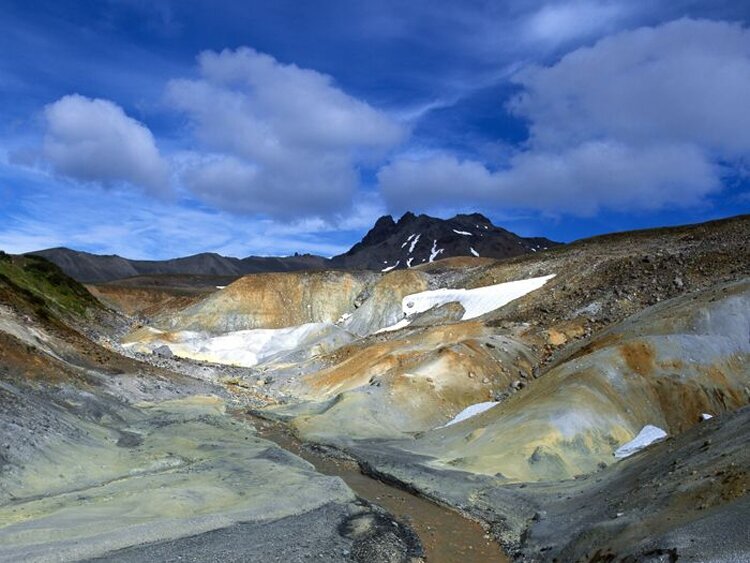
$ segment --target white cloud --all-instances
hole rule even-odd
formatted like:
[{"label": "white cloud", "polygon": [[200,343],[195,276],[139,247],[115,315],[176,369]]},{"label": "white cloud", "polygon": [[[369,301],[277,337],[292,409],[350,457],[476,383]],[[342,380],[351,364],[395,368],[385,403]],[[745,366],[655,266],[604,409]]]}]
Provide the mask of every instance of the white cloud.
[{"label": "white cloud", "polygon": [[595,138],[610,137],[632,144],[649,143],[692,143],[730,156],[750,153],[750,114],[747,110],[747,101],[750,97],[750,31],[738,24],[682,19],[654,28],[642,28],[605,38],[592,47],[578,49],[551,67],[529,67],[514,78],[524,91],[510,106],[513,112],[531,123],[532,146],[554,148]]},{"label": "white cloud", "polygon": [[168,166],[160,155],[151,132],[145,125],[126,115],[122,108],[108,100],[88,98],[76,94],[66,96],[45,107],[46,131],[43,144],[42,155],[58,174],[83,182],[91,182],[109,186],[126,183],[144,188],[155,194],[165,194],[169,189]]},{"label": "white cloud", "polygon": [[248,48],[242,48],[235,51],[207,52],[199,56],[200,80],[171,80],[168,89],[168,100],[189,116],[199,148],[204,154],[185,167],[183,177],[186,185],[200,197],[224,209],[281,216],[327,214],[350,207],[358,184],[356,166],[400,142],[406,132],[396,121],[362,101],[350,96],[334,85],[330,77],[314,71],[280,63],[271,57]]},{"label": "white cloud", "polygon": [[533,41],[539,41],[555,44],[577,39],[586,38],[601,32],[609,28],[625,14],[625,8],[619,3],[608,1],[575,1],[542,5],[540,9],[532,14],[526,23],[526,36]]},{"label": "white cloud", "polygon": [[493,172],[481,163],[468,160],[460,161],[451,155],[440,155],[418,160],[399,160],[381,170],[378,176],[384,196],[393,209],[404,210],[419,207],[428,208],[436,202],[455,202],[462,206],[483,205],[535,209],[550,213],[568,213],[576,215],[592,215],[604,206],[621,210],[656,210],[671,205],[681,207],[699,204],[703,197],[720,188],[715,166],[701,152],[690,146],[663,146],[636,148],[611,142],[589,142],[561,152],[546,152],[532,151],[517,154],[511,161],[509,170]]},{"label": "white cloud", "polygon": [[588,215],[604,208],[623,210],[650,210],[699,204],[722,187],[722,175],[729,165],[741,170],[743,160],[750,157],[750,112],[746,111],[750,93],[750,31],[737,24],[682,19],[662,26],[620,33],[573,52],[550,67],[531,67],[519,73],[514,80],[524,89],[508,108],[529,123],[530,139],[511,159],[507,167],[493,171],[479,161],[462,161],[443,153],[420,159],[398,159],[382,169],[378,178],[389,207],[401,209],[450,202],[463,206],[479,204]]}]

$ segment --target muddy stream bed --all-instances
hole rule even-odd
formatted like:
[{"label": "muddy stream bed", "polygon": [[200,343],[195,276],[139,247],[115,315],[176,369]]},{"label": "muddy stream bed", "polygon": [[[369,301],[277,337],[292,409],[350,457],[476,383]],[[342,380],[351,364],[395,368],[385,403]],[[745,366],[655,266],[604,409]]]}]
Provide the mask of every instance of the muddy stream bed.
[{"label": "muddy stream bed", "polygon": [[274,443],[311,463],[319,473],[341,477],[357,495],[386,509],[397,518],[411,526],[422,542],[427,563],[468,563],[509,562],[508,558],[479,524],[462,516],[457,512],[363,474],[355,462],[334,458],[305,447],[281,424],[250,415],[246,415],[257,428],[259,436]]}]

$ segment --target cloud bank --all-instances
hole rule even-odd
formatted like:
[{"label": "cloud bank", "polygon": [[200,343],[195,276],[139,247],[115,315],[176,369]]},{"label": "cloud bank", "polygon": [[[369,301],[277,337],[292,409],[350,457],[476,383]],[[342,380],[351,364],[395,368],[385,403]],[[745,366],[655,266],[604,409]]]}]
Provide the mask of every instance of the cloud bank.
[{"label": "cloud bank", "polygon": [[604,208],[623,210],[649,210],[694,205],[720,190],[726,165],[740,168],[750,154],[750,114],[745,107],[750,95],[750,32],[740,24],[682,19],[656,27],[623,32],[571,53],[552,66],[529,66],[513,78],[522,92],[508,104],[508,111],[529,124],[529,139],[510,159],[507,168],[490,169],[481,162],[438,153],[421,159],[395,159],[377,174],[383,194],[391,209],[429,208],[439,201],[442,205],[483,205],[536,209],[544,212],[590,215]]}]

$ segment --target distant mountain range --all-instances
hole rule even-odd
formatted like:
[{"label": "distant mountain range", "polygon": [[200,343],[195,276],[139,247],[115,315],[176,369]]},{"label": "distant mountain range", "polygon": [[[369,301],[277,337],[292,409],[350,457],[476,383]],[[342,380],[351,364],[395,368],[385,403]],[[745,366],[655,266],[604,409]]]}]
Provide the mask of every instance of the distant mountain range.
[{"label": "distant mountain range", "polygon": [[330,260],[323,257],[311,255],[298,255],[286,257],[249,257],[242,259],[231,257],[225,257],[215,253],[203,253],[185,257],[161,261],[131,260],[115,255],[99,255],[63,248],[53,248],[31,253],[45,258],[56,264],[68,275],[80,282],[91,283],[102,283],[137,276],[171,274],[188,274],[239,277],[250,273],[291,271],[324,269]]},{"label": "distant mountain range", "polygon": [[45,258],[56,264],[66,273],[78,281],[89,283],[102,283],[136,276],[170,274],[186,274],[239,277],[250,273],[332,269],[364,269],[384,271],[411,267],[449,257],[462,256],[478,256],[492,258],[505,258],[542,250],[560,244],[545,238],[524,238],[494,225],[481,214],[458,215],[450,219],[441,219],[406,212],[397,222],[389,215],[381,217],[363,239],[344,254],[330,258],[307,254],[284,257],[260,257],[234,258],[212,253],[204,253],[186,257],[160,261],[132,260],[115,255],[99,255],[63,248],[52,248],[31,253]]}]

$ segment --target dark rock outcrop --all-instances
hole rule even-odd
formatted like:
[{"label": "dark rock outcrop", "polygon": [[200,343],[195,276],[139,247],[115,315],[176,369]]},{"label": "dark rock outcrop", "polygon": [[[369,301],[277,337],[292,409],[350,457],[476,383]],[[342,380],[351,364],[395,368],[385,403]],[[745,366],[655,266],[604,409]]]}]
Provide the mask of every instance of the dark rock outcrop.
[{"label": "dark rock outcrop", "polygon": [[407,212],[396,223],[391,216],[381,217],[363,239],[344,254],[333,258],[330,263],[336,268],[386,270],[412,267],[449,257],[464,256],[474,256],[490,258],[507,258],[543,250],[560,244],[545,238],[524,238],[497,226],[481,214],[458,215],[450,219],[441,219]]}]

